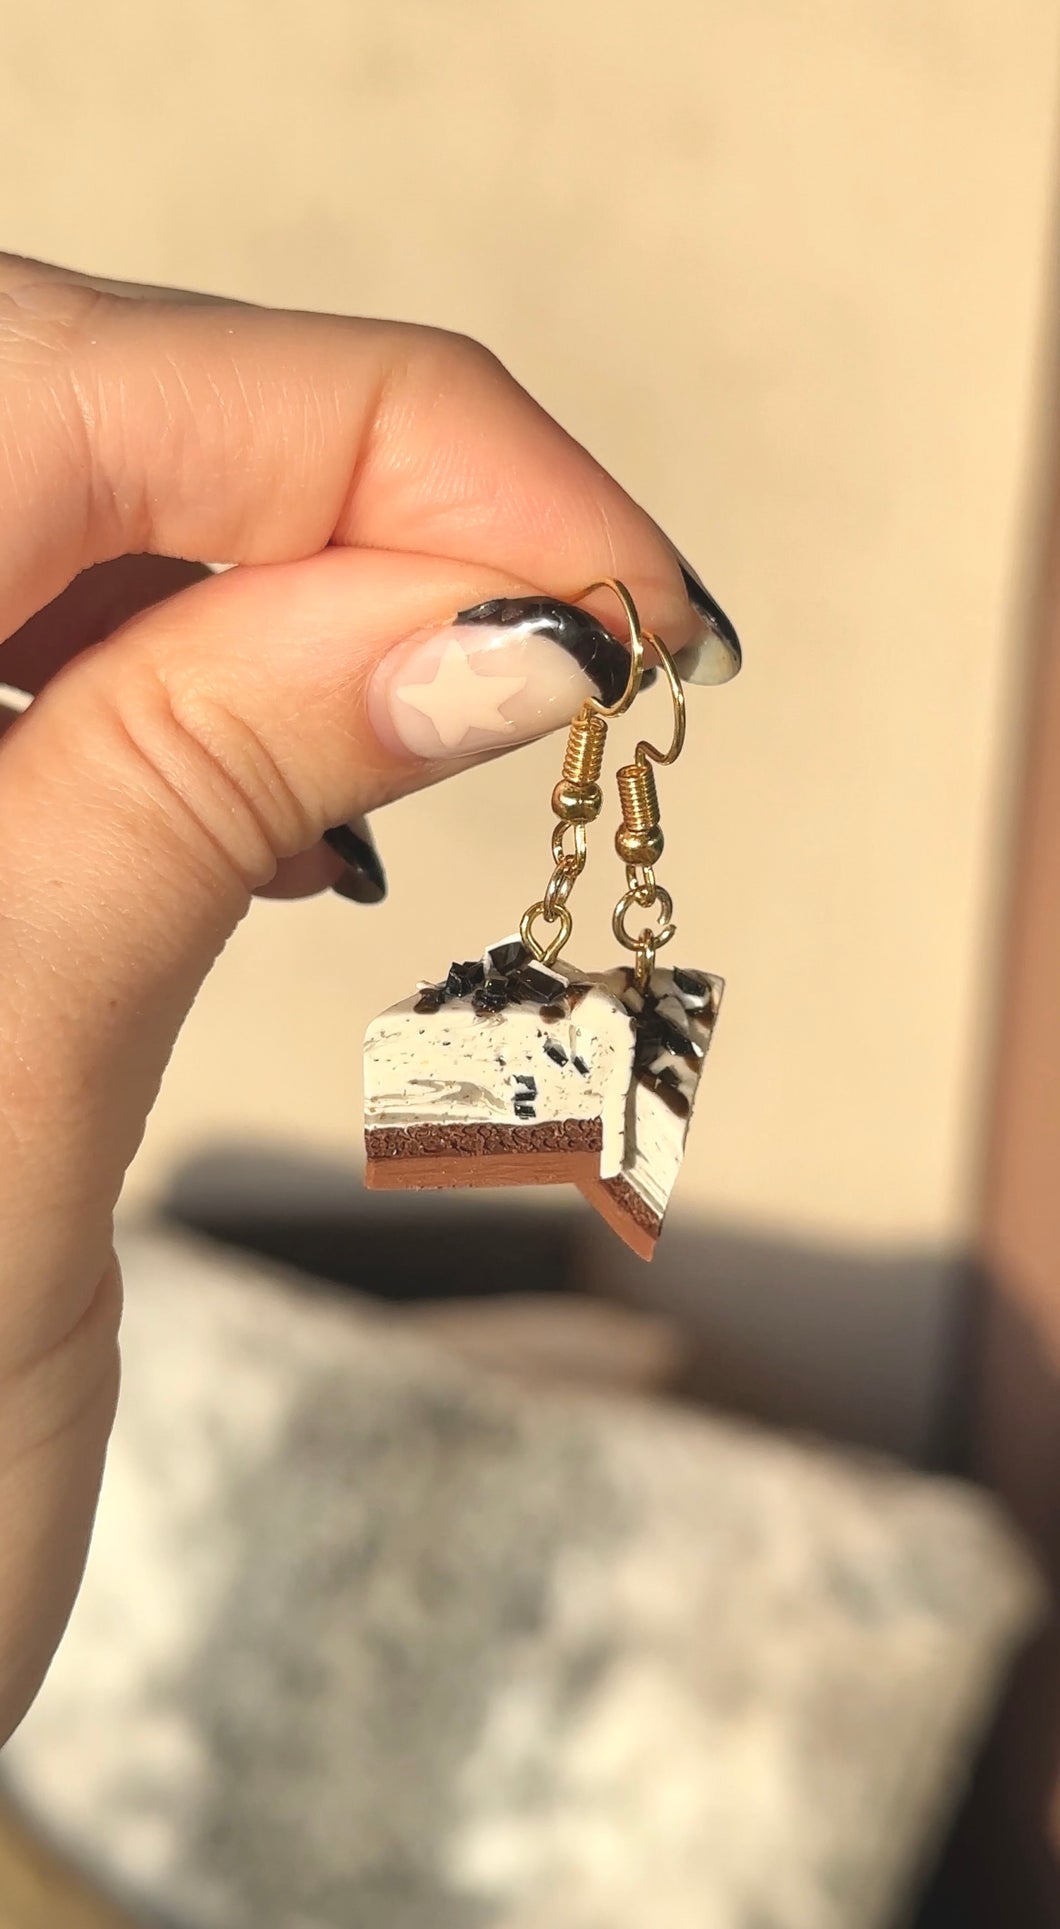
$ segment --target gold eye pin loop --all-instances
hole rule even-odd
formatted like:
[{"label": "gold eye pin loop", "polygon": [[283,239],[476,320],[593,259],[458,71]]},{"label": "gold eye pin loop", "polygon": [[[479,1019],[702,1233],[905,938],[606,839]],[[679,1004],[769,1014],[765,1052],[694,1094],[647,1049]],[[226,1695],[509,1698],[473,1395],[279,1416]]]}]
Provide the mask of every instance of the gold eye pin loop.
[{"label": "gold eye pin loop", "polygon": [[[573,920],[565,904],[557,906],[554,916],[549,916],[543,900],[539,900],[525,912],[520,924],[520,935],[523,943],[539,962],[547,967],[554,963],[569,939],[573,928]],[[546,943],[535,937],[534,928],[539,921],[558,924],[556,935]]]}]

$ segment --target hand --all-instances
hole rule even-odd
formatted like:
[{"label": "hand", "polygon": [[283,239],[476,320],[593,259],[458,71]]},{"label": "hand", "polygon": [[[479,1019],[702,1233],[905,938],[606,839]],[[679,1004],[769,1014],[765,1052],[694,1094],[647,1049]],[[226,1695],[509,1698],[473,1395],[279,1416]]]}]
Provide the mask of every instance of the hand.
[{"label": "hand", "polygon": [[[309,892],[342,878],[342,861],[320,840],[326,829],[570,716],[589,687],[576,659],[531,635],[514,644],[489,619],[452,631],[454,611],[532,592],[561,597],[616,569],[629,584],[646,620],[677,649],[704,635],[673,551],[643,511],[473,342],[425,329],[115,292],[25,261],[0,257],[0,638],[0,681],[37,695],[21,718],[0,710],[0,1732],[9,1733],[35,1694],[69,1613],[83,1565],[118,1380],[119,1275],[111,1244],[113,1209],[180,1024],[201,981],[256,891]],[[199,572],[163,558],[211,559],[241,566],[167,593]]]}]

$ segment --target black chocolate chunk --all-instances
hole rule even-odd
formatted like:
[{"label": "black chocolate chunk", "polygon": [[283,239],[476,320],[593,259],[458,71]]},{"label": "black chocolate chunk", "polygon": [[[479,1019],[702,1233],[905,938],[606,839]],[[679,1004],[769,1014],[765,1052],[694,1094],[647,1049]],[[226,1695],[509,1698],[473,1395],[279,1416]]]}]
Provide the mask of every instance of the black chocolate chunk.
[{"label": "black chocolate chunk", "polygon": [[533,1103],[528,1099],[516,1099],[514,1106],[514,1114],[517,1119],[525,1121],[535,1119],[537,1115]]},{"label": "black chocolate chunk", "polygon": [[564,981],[536,965],[529,965],[519,972],[519,981],[528,989],[532,996],[549,1001],[555,999],[556,995],[564,989]]},{"label": "black chocolate chunk", "polygon": [[506,976],[520,967],[528,961],[530,953],[519,939],[515,939],[490,949],[488,954],[493,971]]},{"label": "black chocolate chunk", "polygon": [[443,1000],[440,990],[435,987],[420,993],[414,1008],[415,1013],[424,1013],[435,1014],[440,1010]]},{"label": "black chocolate chunk", "polygon": [[472,1003],[474,1010],[480,1013],[494,1013],[504,1010],[509,1002],[507,987],[503,978],[491,976],[473,992]]},{"label": "black chocolate chunk", "polygon": [[673,975],[674,983],[680,991],[691,997],[709,999],[712,994],[712,987],[706,974],[695,970],[684,968],[674,968]]},{"label": "black chocolate chunk", "polygon": [[564,1004],[556,1003],[541,1007],[540,1015],[544,1021],[558,1021],[568,1016],[568,1010]]},{"label": "black chocolate chunk", "polygon": [[536,1002],[534,995],[525,984],[521,973],[517,972],[505,977],[504,982],[509,1000],[514,1003],[527,1003]]},{"label": "black chocolate chunk", "polygon": [[659,1013],[657,1007],[646,1011],[637,1027],[636,1056],[647,1061],[655,1057],[661,1051],[683,1058],[697,1058],[700,1054],[690,1038]]},{"label": "black chocolate chunk", "polygon": [[588,1075],[590,1068],[586,1061],[579,1055],[575,1055],[572,1060],[574,1068],[578,1073],[584,1076]]},{"label": "black chocolate chunk", "polygon": [[521,1074],[516,1076],[516,1083],[526,1089],[516,1096],[520,1099],[535,1100],[538,1096],[536,1079],[531,1075]]},{"label": "black chocolate chunk", "polygon": [[481,960],[470,960],[462,963],[452,962],[445,984],[446,994],[450,997],[467,997],[484,981],[485,973]]},{"label": "black chocolate chunk", "polygon": [[687,1118],[690,1110],[690,1102],[687,1096],[681,1089],[676,1075],[672,1068],[666,1067],[662,1072],[657,1074],[645,1069],[638,1071],[636,1075],[646,1088],[655,1092],[675,1115],[681,1118]]},{"label": "black chocolate chunk", "polygon": [[568,1055],[562,1046],[555,1039],[546,1039],[544,1045],[544,1053],[556,1064],[562,1066],[568,1064]]}]

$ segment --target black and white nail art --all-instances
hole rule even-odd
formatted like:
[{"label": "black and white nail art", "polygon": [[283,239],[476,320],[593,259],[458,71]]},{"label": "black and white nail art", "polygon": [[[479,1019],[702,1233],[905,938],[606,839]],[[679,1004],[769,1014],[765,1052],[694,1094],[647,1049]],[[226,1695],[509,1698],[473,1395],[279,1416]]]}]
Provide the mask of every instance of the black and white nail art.
[{"label": "black and white nail art", "polygon": [[[584,607],[541,595],[493,599],[459,611],[444,627],[390,654],[378,667],[369,690],[369,710],[378,735],[396,750],[432,761],[449,757],[462,758],[528,741],[568,723],[589,696],[611,708],[626,689],[630,665],[629,650]],[[724,682],[739,668],[739,644],[728,620],[689,573],[690,595],[704,623],[704,635],[675,658],[682,675],[692,682]],[[657,673],[649,663],[643,678],[645,687]]]},{"label": "black and white nail art", "polygon": [[344,861],[346,869],[332,887],[337,894],[362,904],[375,904],[384,900],[387,894],[386,876],[367,820],[363,816],[325,832],[325,841]]},{"label": "black and white nail art", "polygon": [[679,557],[683,580],[690,604],[704,625],[702,635],[675,655],[675,664],[683,680],[694,684],[715,685],[729,681],[737,675],[742,665],[742,650],[738,635],[731,621],[698,576],[683,559]]},{"label": "black and white nail art", "polygon": [[623,694],[629,673],[629,651],[586,610],[557,599],[530,596],[492,600],[461,611],[443,628],[382,660],[369,693],[369,710],[380,737],[404,751],[428,759],[465,756],[530,740],[568,723],[589,696],[609,706]]},{"label": "black and white nail art", "polygon": [[568,655],[593,685],[594,693],[608,708],[620,699],[629,677],[630,652],[583,607],[544,597],[496,598],[456,614],[456,625],[474,624],[525,631],[555,644]]}]

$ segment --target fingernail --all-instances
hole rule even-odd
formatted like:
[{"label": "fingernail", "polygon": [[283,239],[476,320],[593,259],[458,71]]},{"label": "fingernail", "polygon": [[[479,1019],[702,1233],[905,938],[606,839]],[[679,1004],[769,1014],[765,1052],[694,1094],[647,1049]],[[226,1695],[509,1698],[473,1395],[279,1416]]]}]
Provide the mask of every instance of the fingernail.
[{"label": "fingernail", "polygon": [[393,653],[377,669],[368,702],[374,726],[384,739],[422,758],[460,757],[531,739],[569,721],[589,695],[610,706],[623,694],[629,671],[629,651],[584,609],[547,597],[496,599],[460,612],[444,628]]},{"label": "fingernail", "polygon": [[688,600],[703,623],[703,634],[675,655],[675,662],[683,681],[710,685],[724,683],[736,676],[742,666],[742,650],[736,630],[729,618],[685,560],[678,556]]},{"label": "fingernail", "polygon": [[346,870],[332,887],[337,894],[356,902],[367,905],[381,902],[387,895],[386,876],[367,820],[363,816],[325,832],[325,841],[345,862]]}]

